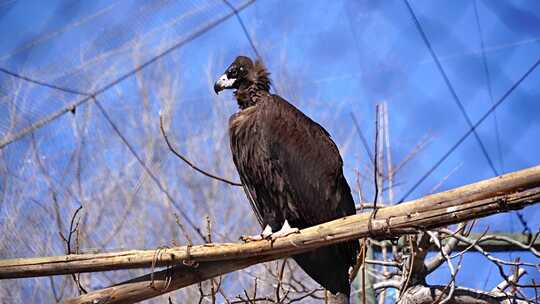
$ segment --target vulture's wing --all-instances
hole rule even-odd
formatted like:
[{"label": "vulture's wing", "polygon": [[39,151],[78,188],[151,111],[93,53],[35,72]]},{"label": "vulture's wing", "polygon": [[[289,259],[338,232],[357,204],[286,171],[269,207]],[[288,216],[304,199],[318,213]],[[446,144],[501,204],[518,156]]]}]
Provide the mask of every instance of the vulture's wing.
[{"label": "vulture's wing", "polygon": [[343,175],[342,167],[343,163],[335,144],[326,130],[279,96],[272,95],[273,100],[269,100],[258,105],[263,107],[257,112],[259,116],[257,121],[260,126],[261,137],[264,139],[272,165],[278,168],[282,179],[286,182],[285,187],[291,194],[294,202],[286,202],[296,209],[297,218],[287,218],[292,225],[303,228],[355,213],[354,203],[347,183]]}]

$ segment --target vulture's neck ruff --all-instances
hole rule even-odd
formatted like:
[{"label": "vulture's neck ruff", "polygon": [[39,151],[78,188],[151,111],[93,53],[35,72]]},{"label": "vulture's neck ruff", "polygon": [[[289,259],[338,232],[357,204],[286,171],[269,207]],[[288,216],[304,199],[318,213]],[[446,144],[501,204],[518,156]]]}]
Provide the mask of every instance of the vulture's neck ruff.
[{"label": "vulture's neck ruff", "polygon": [[258,60],[251,66],[251,70],[249,70],[246,78],[241,80],[239,87],[234,93],[235,96],[240,109],[245,109],[251,106],[256,105],[258,101],[261,97],[269,95],[269,91],[271,82],[269,78],[269,74],[263,64]]}]

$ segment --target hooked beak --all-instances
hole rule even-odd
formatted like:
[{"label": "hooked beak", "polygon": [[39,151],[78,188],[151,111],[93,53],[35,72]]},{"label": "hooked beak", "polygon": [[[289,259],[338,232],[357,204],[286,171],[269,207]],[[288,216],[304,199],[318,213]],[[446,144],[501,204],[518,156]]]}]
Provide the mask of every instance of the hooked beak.
[{"label": "hooked beak", "polygon": [[215,82],[214,86],[214,90],[216,94],[219,94],[219,92],[225,89],[229,89],[233,88],[234,82],[235,84],[236,79],[229,79],[226,74],[224,74]]}]

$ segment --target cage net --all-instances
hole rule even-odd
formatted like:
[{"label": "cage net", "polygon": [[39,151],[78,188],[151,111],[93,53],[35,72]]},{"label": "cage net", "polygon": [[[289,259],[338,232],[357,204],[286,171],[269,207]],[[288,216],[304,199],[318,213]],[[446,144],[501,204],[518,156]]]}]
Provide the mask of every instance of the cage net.
[{"label": "cage net", "polygon": [[[384,158],[394,167],[384,167],[385,176],[395,176],[390,188],[382,191],[383,200],[393,203],[538,164],[538,98],[540,74],[535,70],[540,52],[540,6],[526,1],[457,1],[443,4],[425,1],[328,1],[138,1],[118,0],[114,1],[49,1],[31,4],[14,1],[0,1],[0,221],[0,258],[58,255],[65,253],[71,223],[78,226],[77,235],[73,235],[72,252],[90,252],[203,242],[209,233],[215,242],[236,241],[240,234],[256,234],[259,228],[240,187],[228,185],[200,174],[178,159],[167,148],[159,126],[161,115],[166,134],[177,150],[202,169],[232,181],[239,181],[228,148],[227,120],[237,108],[231,95],[213,95],[212,83],[238,54],[259,55],[272,74],[274,92],[279,93],[331,132],[344,158],[345,172],[358,203],[373,199],[372,160],[376,104],[385,104],[387,142]],[[77,295],[77,288],[67,276],[50,278],[1,281],[0,302],[32,297],[50,302]],[[272,293],[277,264],[269,263],[224,277],[222,287],[231,297],[253,287],[254,277],[261,279],[260,292]],[[538,228],[538,206],[523,214],[505,214],[480,221],[476,229],[496,226],[505,231],[530,231]],[[143,269],[82,275],[81,283],[91,291],[145,273]],[[285,277],[294,295],[318,288],[289,262]],[[199,299],[197,286],[173,294],[178,299]],[[72,223],[72,218],[79,205],[83,208]],[[487,275],[490,285],[498,280]],[[307,280],[302,288],[294,282]]]}]

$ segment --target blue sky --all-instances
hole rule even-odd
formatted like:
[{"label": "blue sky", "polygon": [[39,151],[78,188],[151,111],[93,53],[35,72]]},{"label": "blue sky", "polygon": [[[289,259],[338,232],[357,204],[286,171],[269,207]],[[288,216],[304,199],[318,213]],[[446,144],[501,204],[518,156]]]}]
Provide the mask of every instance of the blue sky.
[{"label": "blue sky", "polygon": [[[468,129],[467,123],[421,37],[403,1],[268,1],[258,1],[240,13],[275,83],[277,91],[328,130],[342,151],[348,183],[354,184],[354,171],[367,163],[366,155],[351,121],[351,113],[358,117],[362,131],[371,143],[373,139],[375,105],[384,100],[388,105],[393,158],[397,164],[427,135],[430,139],[428,144],[397,176],[396,198],[402,197],[410,188]],[[85,92],[93,92],[203,27],[230,11],[221,1],[180,1],[176,3],[127,1],[0,1],[0,66],[36,79]],[[474,124],[540,57],[540,1],[439,1],[417,0],[410,2],[456,94]],[[169,74],[178,77],[185,101],[180,110],[185,120],[174,123],[182,137],[204,131],[215,107],[213,92],[208,81],[207,69],[211,66],[217,75],[239,54],[255,55],[235,18],[231,18],[143,70],[144,75],[155,79],[157,84]],[[477,130],[498,173],[509,172],[540,164],[539,144],[540,124],[539,82],[540,72],[535,69]],[[20,129],[80,98],[69,94],[18,82],[3,73],[0,77],[0,137],[5,136],[10,128]],[[433,174],[412,193],[411,198],[422,196],[444,179],[440,191],[494,176],[475,138],[471,135]],[[99,97],[126,135],[140,148],[136,133],[123,124],[123,111],[140,111],[135,81],[132,76],[116,86],[126,93],[119,99],[109,90]],[[42,148],[52,154],[74,146],[67,135],[71,120],[68,113],[45,127],[41,134],[55,134]],[[487,226],[499,231],[522,231],[515,215],[499,215],[480,221],[479,230]],[[16,156],[29,140],[27,135],[19,142],[7,147],[5,153],[15,168],[24,161]],[[540,208],[531,206],[522,213],[532,229],[538,229]],[[109,166],[114,170],[114,163],[125,158],[127,150],[110,147]],[[462,280],[474,285],[476,268],[464,267]],[[229,94],[219,97],[230,114],[237,108]],[[15,85],[32,88],[23,96],[11,92]],[[161,106],[157,100],[152,100],[151,110],[154,121]],[[61,171],[68,160],[58,157],[53,167]],[[15,126],[9,107],[13,103],[18,109]],[[364,189],[370,198],[373,189]],[[236,7],[243,1],[233,1]]]}]

